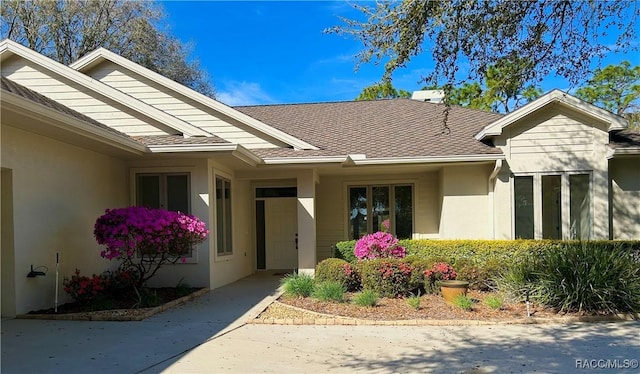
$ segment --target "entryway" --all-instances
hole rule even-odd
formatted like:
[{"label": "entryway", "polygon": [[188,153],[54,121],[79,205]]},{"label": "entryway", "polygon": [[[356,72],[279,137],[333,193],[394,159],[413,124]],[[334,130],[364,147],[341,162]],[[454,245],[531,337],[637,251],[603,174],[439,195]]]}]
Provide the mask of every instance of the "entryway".
[{"label": "entryway", "polygon": [[297,224],[297,200],[295,187],[278,187],[274,188],[256,188],[256,195],[256,269],[261,270],[270,270],[285,269],[292,270],[298,268]]}]

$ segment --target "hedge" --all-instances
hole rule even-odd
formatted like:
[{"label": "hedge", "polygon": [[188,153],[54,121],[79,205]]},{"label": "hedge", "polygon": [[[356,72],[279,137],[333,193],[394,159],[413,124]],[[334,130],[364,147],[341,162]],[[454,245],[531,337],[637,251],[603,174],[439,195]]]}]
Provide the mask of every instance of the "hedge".
[{"label": "hedge", "polygon": [[[406,248],[408,257],[424,260],[427,264],[441,261],[451,264],[459,274],[459,279],[469,280],[473,289],[490,289],[495,287],[495,278],[512,267],[523,262],[531,256],[535,258],[548,249],[554,250],[564,246],[580,246],[584,243],[577,241],[538,240],[402,240],[398,243]],[[599,245],[612,250],[618,248],[625,252],[630,252],[634,258],[640,261],[640,241],[615,241],[600,240],[588,242],[592,245]],[[357,260],[353,252],[356,240],[336,243],[334,247],[335,256],[356,264]]]}]

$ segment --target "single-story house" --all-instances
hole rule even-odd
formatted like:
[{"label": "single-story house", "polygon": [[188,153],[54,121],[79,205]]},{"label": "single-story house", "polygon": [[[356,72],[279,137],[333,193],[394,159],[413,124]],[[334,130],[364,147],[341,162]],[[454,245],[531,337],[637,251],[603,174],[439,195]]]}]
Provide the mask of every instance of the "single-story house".
[{"label": "single-story house", "polygon": [[[94,51],[67,67],[8,39],[0,42],[1,77],[1,164],[2,316],[11,316],[54,305],[56,253],[60,256],[59,277],[70,276],[76,268],[88,276],[116,265],[101,258],[93,234],[94,221],[108,208],[143,205],[190,212],[206,222],[211,233],[207,241],[197,246],[186,262],[165,267],[153,281],[155,285],[175,285],[182,279],[194,286],[219,287],[263,269],[294,269],[311,273],[319,261],[332,255],[332,244],[379,230],[386,223],[399,238],[448,239],[512,239],[519,238],[640,239],[640,133],[627,130],[625,119],[555,89],[507,116],[454,106],[445,114],[444,104],[409,99],[229,107],[104,49]],[[32,268],[47,275],[27,278]]]}]

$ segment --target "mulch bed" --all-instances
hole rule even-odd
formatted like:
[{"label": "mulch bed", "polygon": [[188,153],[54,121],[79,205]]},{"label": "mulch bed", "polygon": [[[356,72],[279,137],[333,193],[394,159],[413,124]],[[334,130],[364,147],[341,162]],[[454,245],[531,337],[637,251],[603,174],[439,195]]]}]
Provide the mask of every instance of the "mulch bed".
[{"label": "mulch bed", "polygon": [[[504,303],[502,308],[495,310],[483,303],[484,298],[495,293],[483,292],[471,290],[467,293],[474,301],[472,310],[468,311],[463,310],[457,306],[446,304],[441,295],[421,295],[419,309],[414,309],[407,303],[407,299],[397,298],[381,298],[375,307],[361,307],[350,302],[354,295],[347,292],[346,297],[347,301],[343,303],[324,302],[311,298],[294,298],[283,296],[278,299],[280,303],[297,308],[327,315],[377,321],[412,320],[422,319],[431,320],[465,320],[502,321],[522,319],[527,317],[526,303]],[[571,317],[579,317],[588,315],[583,313],[565,313],[559,314],[557,310],[550,309],[531,304],[530,308],[531,316],[538,318]],[[258,318],[263,319],[278,319],[295,318],[297,310],[290,308],[284,308],[273,305],[263,312]]]}]

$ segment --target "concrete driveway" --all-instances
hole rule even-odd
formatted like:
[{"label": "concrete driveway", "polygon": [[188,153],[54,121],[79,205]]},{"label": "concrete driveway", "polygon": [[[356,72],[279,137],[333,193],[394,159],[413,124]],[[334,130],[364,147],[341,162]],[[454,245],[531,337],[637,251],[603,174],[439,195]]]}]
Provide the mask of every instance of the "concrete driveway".
[{"label": "concrete driveway", "polygon": [[279,277],[260,273],[213,291],[194,301],[140,322],[94,322],[78,321],[2,320],[2,359],[0,368],[2,373],[288,373],[352,372],[451,373],[552,373],[583,372],[593,367],[618,366],[600,371],[637,373],[639,368],[633,368],[640,358],[640,322],[608,323],[586,323],[558,325],[454,326],[305,326],[243,325],[245,321],[275,298]]}]

